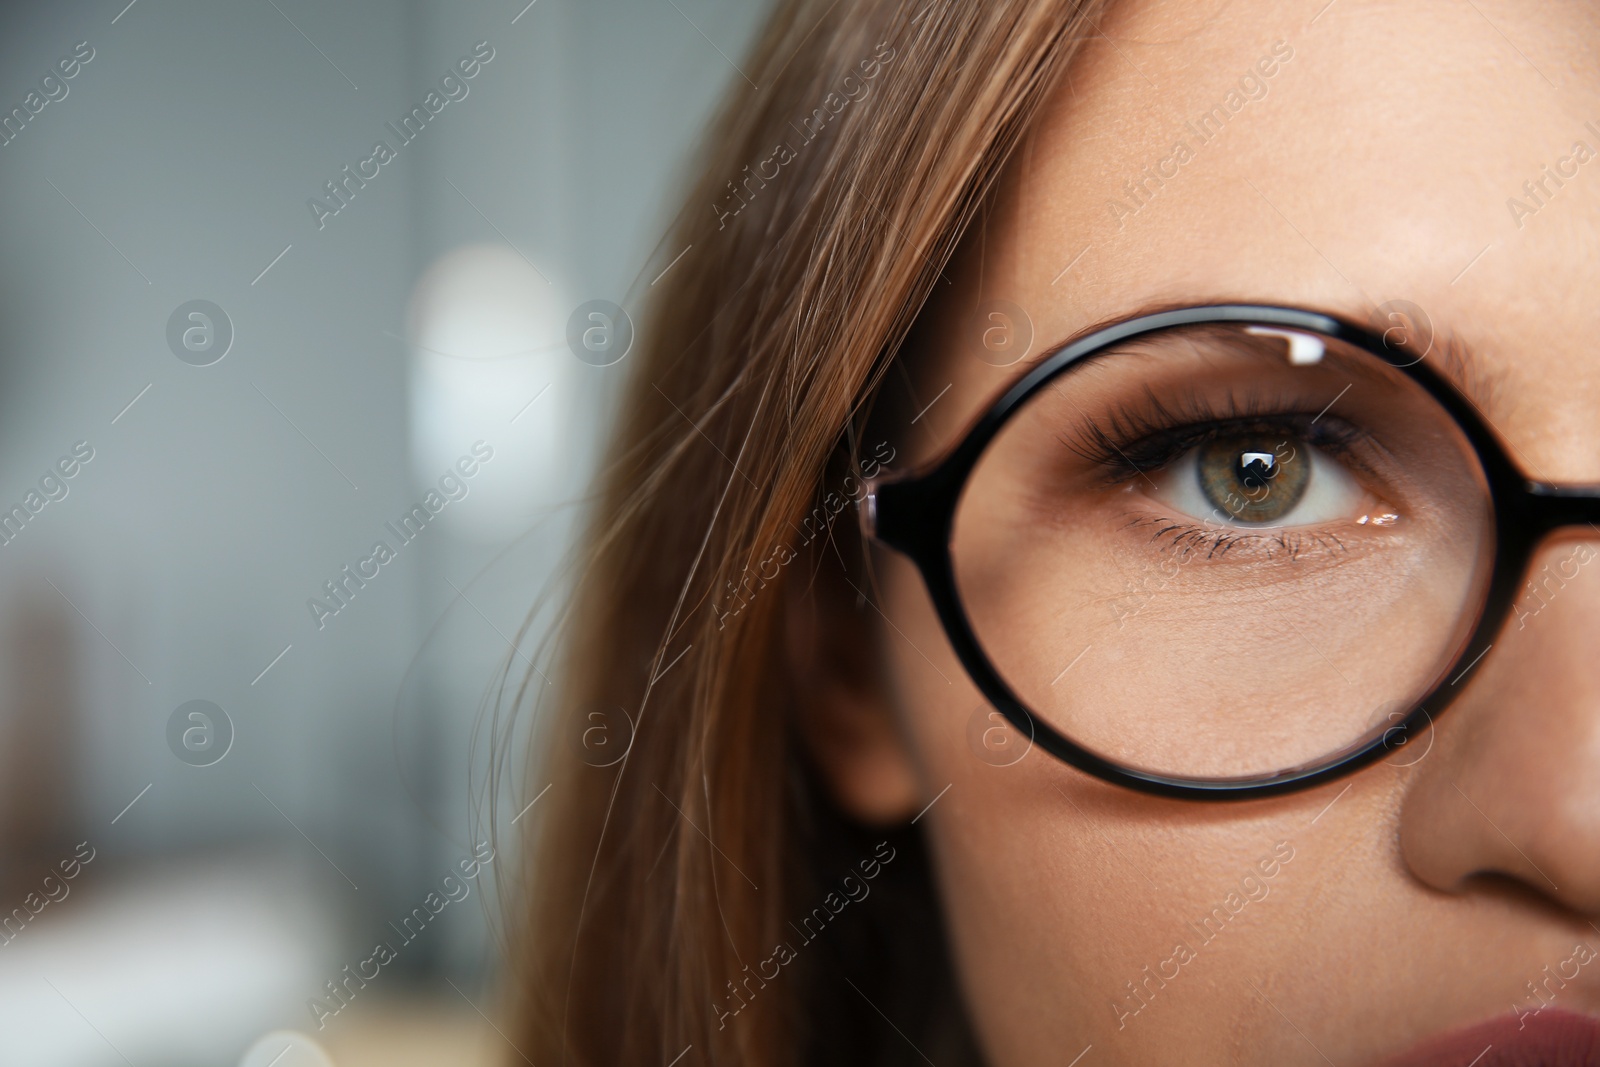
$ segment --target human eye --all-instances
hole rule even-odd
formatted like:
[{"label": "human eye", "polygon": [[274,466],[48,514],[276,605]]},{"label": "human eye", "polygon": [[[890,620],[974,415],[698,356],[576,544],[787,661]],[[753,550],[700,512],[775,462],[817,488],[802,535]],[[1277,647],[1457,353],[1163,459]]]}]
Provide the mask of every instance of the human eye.
[{"label": "human eye", "polygon": [[1337,458],[1295,435],[1253,431],[1223,434],[1190,448],[1156,478],[1155,496],[1189,517],[1208,518],[1245,528],[1305,526],[1355,517],[1372,497]]},{"label": "human eye", "polygon": [[[1277,550],[1297,559],[1312,549],[1343,550],[1354,527],[1392,527],[1401,520],[1394,454],[1385,446],[1383,429],[1364,425],[1360,410],[1347,417],[1305,406],[1281,387],[1262,392],[1258,380],[1179,383],[1175,395],[1164,400],[1149,389],[1103,401],[1093,415],[1076,404],[1057,442],[1107,487],[1121,489],[1118,499],[1132,527],[1150,527],[1153,541],[1188,553],[1203,547],[1207,559],[1239,558],[1245,546],[1270,554]],[[1085,504],[1095,499],[1096,487],[1065,477],[1066,490]],[[1304,399],[1316,400],[1314,388]]]},{"label": "human eye", "polygon": [[[1115,478],[1169,510],[1175,528],[1186,522],[1204,523],[1222,530],[1255,532],[1357,524],[1394,525],[1400,516],[1380,493],[1381,448],[1367,431],[1341,418],[1302,412],[1261,412],[1245,418],[1219,412],[1203,421],[1147,428],[1139,439],[1118,443],[1099,434],[1082,434],[1082,452]],[[1114,421],[1127,424],[1126,415]]]},{"label": "human eye", "polygon": [[[1132,583],[1146,584],[1161,555],[1175,556],[1186,572],[1217,571],[1204,581],[1215,595],[1235,595],[1251,584],[1280,587],[1280,582],[1325,580],[1337,567],[1346,581],[1380,580],[1384,570],[1410,570],[1416,559],[1450,550],[1455,529],[1476,528],[1481,518],[1481,475],[1470,447],[1449,415],[1417,384],[1371,354],[1335,339],[1216,324],[1202,329],[1169,329],[1099,350],[1034,390],[980,456],[963,492],[955,538],[975,547],[962,550],[963,560],[995,552],[996,567],[1038,554],[1042,565],[1087,574],[1083,561],[1105,560],[1106,573],[1133,573]],[[1077,563],[1042,563],[1046,555]]]}]

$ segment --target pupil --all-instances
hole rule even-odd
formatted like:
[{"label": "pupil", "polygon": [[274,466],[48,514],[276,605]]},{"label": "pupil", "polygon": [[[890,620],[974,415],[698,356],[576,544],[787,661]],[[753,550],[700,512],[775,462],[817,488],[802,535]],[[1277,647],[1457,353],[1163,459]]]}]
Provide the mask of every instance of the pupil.
[{"label": "pupil", "polygon": [[1277,463],[1275,455],[1267,452],[1243,451],[1237,457],[1235,476],[1242,485],[1250,489],[1258,489],[1277,474]]}]

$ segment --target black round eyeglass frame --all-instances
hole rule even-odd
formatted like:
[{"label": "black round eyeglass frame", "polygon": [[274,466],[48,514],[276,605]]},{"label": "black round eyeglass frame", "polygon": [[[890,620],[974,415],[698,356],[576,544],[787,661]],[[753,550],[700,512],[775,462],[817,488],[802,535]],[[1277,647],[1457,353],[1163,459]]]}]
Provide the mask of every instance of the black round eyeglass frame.
[{"label": "black round eyeglass frame", "polygon": [[[1031,371],[1003,392],[951,449],[923,471],[867,480],[861,519],[867,535],[907,556],[918,568],[953,649],[981,694],[1017,729],[1056,758],[1103,780],[1150,794],[1197,800],[1250,799],[1309,789],[1345,776],[1390,754],[1433,722],[1479,667],[1509,615],[1535,550],[1551,532],[1562,528],[1600,523],[1600,487],[1549,484],[1527,479],[1475,405],[1408,347],[1389,344],[1383,335],[1329,314],[1281,306],[1230,304],[1178,308],[1135,317],[1101,328],[1045,354]],[[1086,358],[1141,335],[1177,327],[1211,324],[1250,324],[1290,329],[1337,340],[1368,352],[1418,383],[1456,422],[1476,453],[1491,498],[1495,557],[1471,637],[1434,685],[1398,723],[1365,742],[1301,767],[1248,777],[1188,779],[1155,774],[1117,764],[1071,741],[1029,710],[1004,681],[981,647],[957,591],[950,545],[955,514],[967,481],[989,443],[1034,394]]]}]

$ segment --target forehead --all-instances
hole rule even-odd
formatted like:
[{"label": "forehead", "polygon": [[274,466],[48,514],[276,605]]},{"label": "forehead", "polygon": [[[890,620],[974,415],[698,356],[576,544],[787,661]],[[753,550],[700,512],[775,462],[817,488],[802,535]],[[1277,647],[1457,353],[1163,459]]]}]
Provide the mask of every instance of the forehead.
[{"label": "forehead", "polygon": [[1017,367],[999,371],[971,355],[974,311],[1004,300],[1031,322],[1035,354],[1092,324],[1158,303],[1243,301],[1300,305],[1369,322],[1377,305],[1396,300],[1421,308],[1437,332],[1456,338],[1477,353],[1476,377],[1494,383],[1496,423],[1533,472],[1557,479],[1599,480],[1600,429],[1592,413],[1600,394],[1600,144],[1600,13],[1589,3],[1500,3],[1208,0],[1201,2],[1115,4],[1014,157],[987,217],[967,244],[937,313],[950,327],[932,390],[954,384],[937,424],[947,433],[971,417]]}]

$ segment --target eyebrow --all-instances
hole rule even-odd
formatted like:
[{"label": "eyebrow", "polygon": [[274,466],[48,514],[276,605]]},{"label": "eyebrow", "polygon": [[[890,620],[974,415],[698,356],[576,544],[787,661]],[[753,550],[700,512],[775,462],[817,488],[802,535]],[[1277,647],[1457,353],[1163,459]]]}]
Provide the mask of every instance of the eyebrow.
[{"label": "eyebrow", "polygon": [[1503,387],[1507,376],[1505,369],[1491,370],[1481,356],[1463,339],[1452,331],[1446,330],[1435,334],[1431,352],[1425,352],[1425,356],[1438,355],[1437,368],[1478,410],[1484,420],[1494,425],[1505,412]]}]

